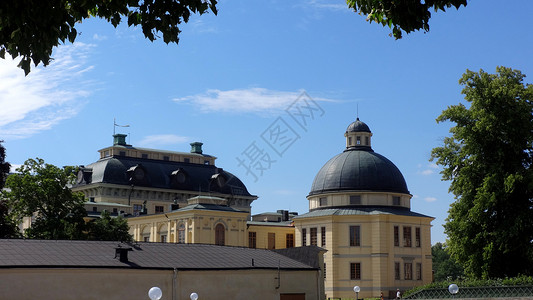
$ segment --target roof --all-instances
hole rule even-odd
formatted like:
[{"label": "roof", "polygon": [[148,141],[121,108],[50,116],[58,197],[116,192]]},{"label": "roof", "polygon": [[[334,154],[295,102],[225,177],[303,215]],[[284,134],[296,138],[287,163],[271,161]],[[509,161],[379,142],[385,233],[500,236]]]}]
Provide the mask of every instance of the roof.
[{"label": "roof", "polygon": [[289,248],[272,250],[283,255],[291,258],[316,268],[320,268],[319,263],[318,257],[319,253],[324,253],[328,251],[323,248],[316,246],[308,246],[304,247],[295,247]]},{"label": "roof", "polygon": [[347,216],[362,215],[381,215],[379,214],[398,215],[404,216],[434,218],[433,217],[414,212],[407,208],[403,207],[380,206],[376,206],[372,207],[365,206],[363,207],[345,207],[316,209],[304,214],[294,217],[294,219],[310,217],[331,216],[339,216],[343,215]]},{"label": "roof", "polygon": [[315,177],[311,188],[310,195],[320,194],[328,192],[352,191],[392,192],[409,194],[406,182],[400,170],[389,160],[385,157],[375,152],[369,147],[363,148],[350,148],[330,159],[319,171]]},{"label": "roof", "polygon": [[245,213],[247,214],[250,212],[238,210],[228,206],[225,206],[213,204],[206,204],[200,203],[198,204],[192,204],[176,210],[173,210],[173,212],[183,211],[200,210],[222,211],[229,212]]},{"label": "roof", "polygon": [[282,221],[278,222],[272,221],[247,221],[247,225],[264,226],[284,227],[294,227],[294,226],[292,221]]},{"label": "roof", "polygon": [[357,118],[356,121],[355,121],[348,126],[346,132],[366,132],[370,133],[371,132],[367,124],[359,120],[359,118]]},{"label": "roof", "polygon": [[[133,244],[122,244],[117,242],[103,241],[42,240],[4,239],[0,239],[0,268],[47,268],[51,267],[72,268],[130,268],[153,269],[205,270],[242,269],[275,269],[279,267],[286,270],[291,269],[297,270],[314,269],[314,267],[269,250],[200,244],[141,243]],[[115,250],[118,246],[132,249],[128,254],[128,262],[121,262],[115,255]]]},{"label": "roof", "polygon": [[[80,181],[73,187],[75,188],[90,184],[101,183],[106,183],[110,184],[144,186],[156,188],[186,190],[198,192],[213,192],[231,195],[232,196],[241,196],[256,197],[249,193],[246,187],[238,177],[213,165],[196,164],[190,163],[147,159],[121,156],[114,156],[101,159],[83,168],[84,176],[80,177]],[[126,173],[131,172],[135,173],[137,168],[143,169],[140,177],[132,177],[132,181]],[[213,180],[214,174],[220,174],[225,180]]]}]

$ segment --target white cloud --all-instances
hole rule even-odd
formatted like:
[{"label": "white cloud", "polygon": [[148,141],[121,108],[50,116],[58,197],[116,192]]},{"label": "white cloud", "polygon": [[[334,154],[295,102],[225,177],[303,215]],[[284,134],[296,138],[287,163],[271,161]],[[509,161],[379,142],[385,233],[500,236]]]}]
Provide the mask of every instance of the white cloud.
[{"label": "white cloud", "polygon": [[107,36],[103,35],[99,35],[96,33],[94,34],[93,35],[93,39],[99,41],[107,40]]},{"label": "white cloud", "polygon": [[[249,88],[247,89],[239,89],[224,91],[216,89],[211,89],[202,94],[172,99],[178,103],[190,103],[194,105],[203,112],[217,112],[240,113],[271,113],[278,112],[286,108],[296,100],[303,91],[291,92],[270,90],[263,88]],[[330,101],[332,100],[322,99],[312,98],[316,101]]]},{"label": "white cloud", "polygon": [[0,59],[0,119],[0,135],[4,140],[25,138],[44,130],[47,130],[62,120],[70,118],[77,114],[83,105],[82,99],[90,94],[88,86],[89,82],[83,80],[83,74],[93,68],[86,65],[88,52],[93,46],[79,42],[73,45],[64,45],[57,48],[53,60],[48,67],[34,67],[28,76],[24,76],[24,72],[16,66],[18,62],[10,58],[6,54],[6,59]]},{"label": "white cloud", "polygon": [[142,146],[147,147],[151,147],[163,145],[170,145],[184,143],[190,140],[188,137],[179,136],[171,134],[162,134],[158,135],[153,135],[144,137],[139,143]]},{"label": "white cloud", "polygon": [[425,196],[424,201],[429,202],[433,202],[437,201],[437,198],[433,197],[426,197]]},{"label": "white cloud", "polygon": [[344,10],[349,11],[349,8],[346,2],[332,1],[334,2],[328,1],[311,0],[307,2],[309,6],[320,9],[324,9],[336,11],[340,11]]},{"label": "white cloud", "polygon": [[[418,173],[423,175],[426,176],[430,175],[435,173],[438,168],[439,168],[437,164],[433,163],[428,163],[423,170],[419,170]],[[421,168],[423,168],[420,164],[418,167]]]}]

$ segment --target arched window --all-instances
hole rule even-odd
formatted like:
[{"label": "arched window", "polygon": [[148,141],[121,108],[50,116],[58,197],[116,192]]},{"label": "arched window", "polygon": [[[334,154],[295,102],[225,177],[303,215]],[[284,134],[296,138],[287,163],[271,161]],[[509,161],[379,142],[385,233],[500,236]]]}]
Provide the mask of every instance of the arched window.
[{"label": "arched window", "polygon": [[185,227],[183,223],[181,223],[178,228],[178,243],[185,243]]},{"label": "arched window", "polygon": [[219,223],[219,224],[216,225],[215,230],[215,244],[218,245],[225,245],[225,229],[224,225]]}]

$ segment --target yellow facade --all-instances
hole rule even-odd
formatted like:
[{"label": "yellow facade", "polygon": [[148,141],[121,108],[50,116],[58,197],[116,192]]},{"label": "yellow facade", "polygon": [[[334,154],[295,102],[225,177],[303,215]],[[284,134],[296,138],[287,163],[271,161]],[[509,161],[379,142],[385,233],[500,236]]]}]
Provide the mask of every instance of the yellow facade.
[{"label": "yellow facade", "polygon": [[[307,246],[316,240],[317,245],[329,250],[324,256],[324,260],[326,272],[325,283],[326,294],[328,298],[349,298],[354,296],[353,288],[357,285],[361,287],[360,297],[379,297],[382,291],[386,297],[395,293],[396,289],[404,290],[431,282],[432,278],[430,232],[432,218],[426,218],[381,214],[375,215],[363,215],[355,217],[351,215],[339,215],[319,217],[301,218],[295,218],[296,236],[296,246],[303,246],[304,239],[302,234],[305,229],[305,241]],[[350,246],[350,226],[359,226],[360,233],[358,246]],[[408,248],[404,243],[407,238],[403,236],[403,228],[411,228],[411,243]],[[395,245],[395,227],[398,227],[398,246]],[[359,264],[357,274],[353,274],[352,264]],[[316,227],[317,236],[313,240],[311,230]],[[396,264],[399,264],[399,274],[395,273]],[[417,227],[420,232],[420,239],[416,237]],[[408,270],[410,264],[410,274],[406,274]]]}]

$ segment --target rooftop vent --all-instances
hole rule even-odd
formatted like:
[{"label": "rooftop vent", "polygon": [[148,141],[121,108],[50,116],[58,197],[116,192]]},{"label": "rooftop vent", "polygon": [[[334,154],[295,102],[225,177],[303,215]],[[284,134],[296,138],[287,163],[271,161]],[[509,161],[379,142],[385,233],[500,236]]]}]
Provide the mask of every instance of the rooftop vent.
[{"label": "rooftop vent", "polygon": [[199,142],[192,142],[194,143],[190,143],[191,147],[191,153],[202,154],[202,147],[203,143]]},{"label": "rooftop vent", "polygon": [[114,140],[113,144],[116,145],[121,145],[126,146],[126,139],[127,135],[125,134],[114,134],[113,136]]},{"label": "rooftop vent", "polygon": [[118,257],[120,262],[126,263],[130,262],[128,260],[128,252],[134,250],[130,247],[126,248],[123,248],[119,246],[115,248],[115,257],[113,258],[117,258]]}]

